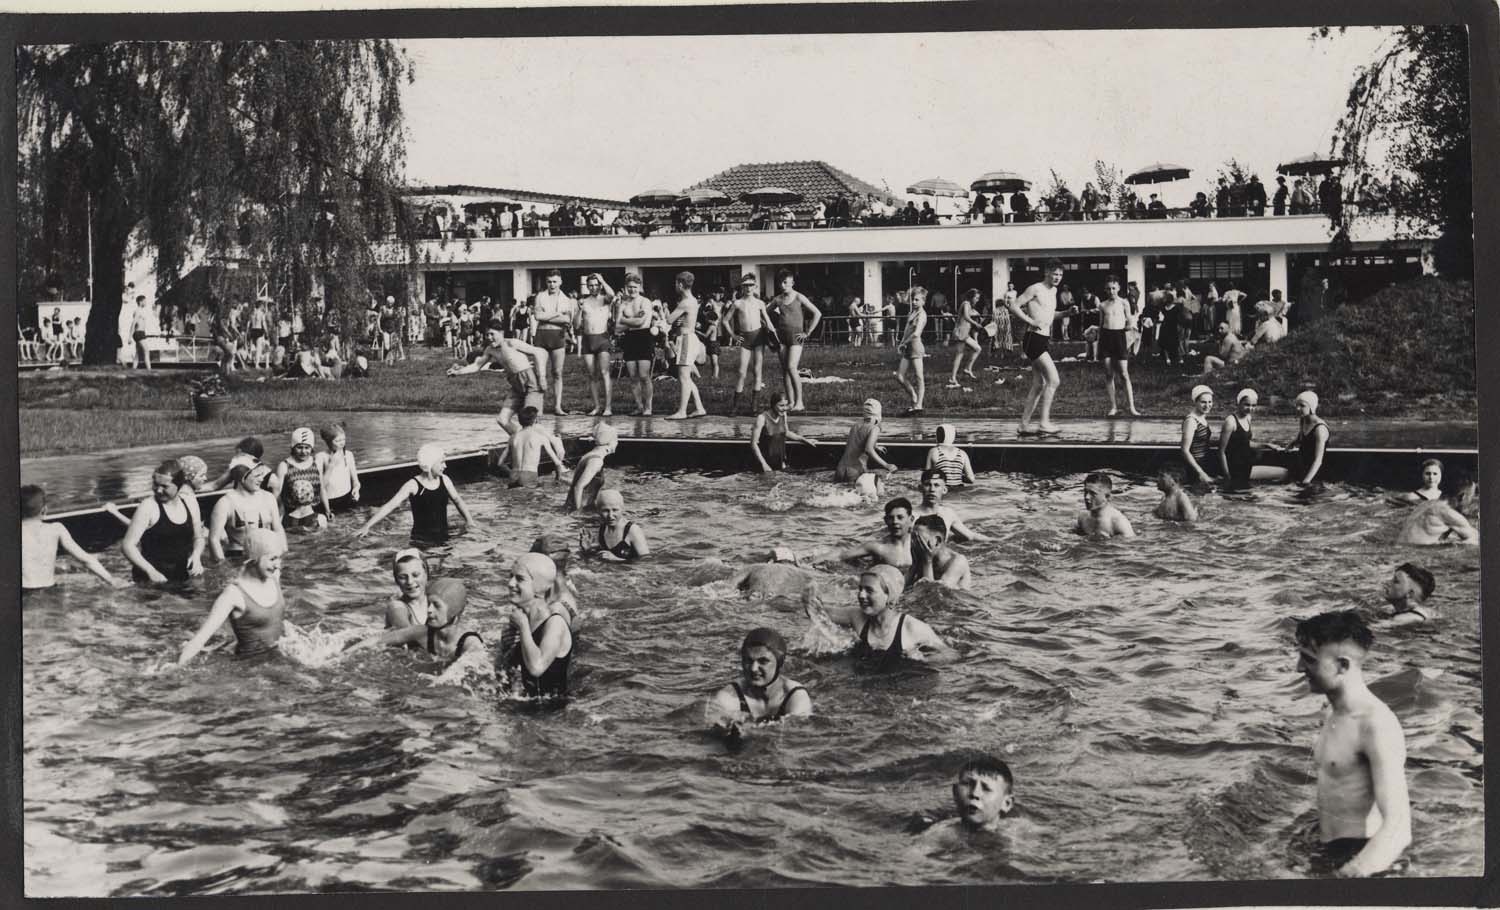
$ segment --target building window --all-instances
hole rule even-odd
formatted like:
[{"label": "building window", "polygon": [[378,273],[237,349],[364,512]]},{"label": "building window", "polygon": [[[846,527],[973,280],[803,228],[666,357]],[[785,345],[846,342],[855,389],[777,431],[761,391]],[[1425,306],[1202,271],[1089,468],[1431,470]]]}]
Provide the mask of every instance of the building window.
[{"label": "building window", "polygon": [[1188,260],[1188,277],[1194,279],[1227,279],[1244,277],[1244,259],[1236,257],[1195,257]]}]

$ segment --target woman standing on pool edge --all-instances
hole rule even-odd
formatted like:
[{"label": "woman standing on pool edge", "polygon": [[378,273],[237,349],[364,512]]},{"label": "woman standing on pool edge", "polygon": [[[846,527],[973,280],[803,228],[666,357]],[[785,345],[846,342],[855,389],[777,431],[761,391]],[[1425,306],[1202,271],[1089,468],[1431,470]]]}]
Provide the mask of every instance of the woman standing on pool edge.
[{"label": "woman standing on pool edge", "polygon": [[[510,621],[515,641],[514,646],[504,658],[513,693],[529,698],[561,698],[567,695],[568,677],[574,642],[567,613],[558,608],[557,571],[552,559],[540,553],[525,553],[515,560],[508,581],[512,609]],[[561,618],[562,622],[551,622],[554,617]]]},{"label": "woman standing on pool edge", "polygon": [[236,638],[235,655],[239,657],[257,656],[274,650],[283,630],[285,602],[280,583],[281,561],[286,548],[283,536],[269,529],[251,528],[244,535],[244,562],[240,571],[221,592],[197,632],[181,649],[176,665],[183,666],[197,655],[212,636],[228,620]]},{"label": "woman standing on pool edge", "polygon": [[[927,320],[925,305],[927,292],[923,286],[913,286],[910,290],[910,312],[902,338],[897,347],[900,360],[896,376],[897,382],[912,396],[912,405],[905,413],[910,416],[922,414],[925,391],[924,357],[925,351],[922,336]],[[914,383],[908,382],[906,375],[909,368],[914,374]]]}]

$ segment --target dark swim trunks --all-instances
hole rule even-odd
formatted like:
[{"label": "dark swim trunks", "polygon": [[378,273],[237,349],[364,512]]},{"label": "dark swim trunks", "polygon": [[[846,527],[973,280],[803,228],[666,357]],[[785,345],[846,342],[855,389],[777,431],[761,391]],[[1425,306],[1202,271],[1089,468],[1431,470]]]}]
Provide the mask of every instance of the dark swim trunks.
[{"label": "dark swim trunks", "polygon": [[1028,359],[1033,361],[1049,351],[1050,339],[1046,336],[1034,331],[1027,331],[1024,336],[1022,347],[1023,353]]},{"label": "dark swim trunks", "polygon": [[1125,329],[1101,329],[1099,344],[1099,357],[1119,361],[1125,361],[1129,359],[1127,342]]}]

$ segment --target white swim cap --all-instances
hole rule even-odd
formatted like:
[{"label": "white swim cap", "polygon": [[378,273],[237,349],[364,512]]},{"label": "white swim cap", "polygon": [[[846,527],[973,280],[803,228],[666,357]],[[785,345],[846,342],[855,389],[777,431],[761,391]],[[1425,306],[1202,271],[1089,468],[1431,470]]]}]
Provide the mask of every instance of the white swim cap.
[{"label": "white swim cap", "polygon": [[1246,388],[1240,391],[1236,397],[1236,402],[1245,402],[1251,405],[1258,405],[1258,394],[1254,389]]},{"label": "white swim cap", "polygon": [[315,442],[315,437],[313,432],[310,428],[302,427],[295,430],[291,435],[292,442],[293,446],[305,444],[309,446],[313,446]]},{"label": "white swim cap", "polygon": [[940,424],[936,430],[936,437],[938,445],[949,445],[953,444],[956,437],[956,430],[952,424]]},{"label": "white swim cap", "polygon": [[878,423],[882,418],[882,406],[880,400],[873,398],[868,398],[863,403],[863,412],[866,417],[873,417]]},{"label": "white swim cap", "polygon": [[418,449],[417,456],[417,464],[423,471],[431,471],[444,461],[446,453],[442,446],[434,444],[425,444]]},{"label": "white swim cap", "polygon": [[600,491],[595,498],[596,507],[600,509],[610,508],[624,509],[624,502],[622,493],[616,489],[605,489]]},{"label": "white swim cap", "polygon": [[617,430],[610,424],[601,422],[593,427],[593,440],[596,445],[605,446],[615,445],[618,441],[619,435]]},{"label": "white swim cap", "polygon": [[893,600],[901,595],[904,590],[905,579],[900,570],[890,565],[880,564],[865,569],[861,574],[877,577],[888,598]]},{"label": "white swim cap", "polygon": [[1319,403],[1319,399],[1316,393],[1311,390],[1304,390],[1295,397],[1294,401],[1305,403],[1308,407],[1310,412],[1316,413]]},{"label": "white swim cap", "polygon": [[1201,396],[1207,394],[1212,398],[1213,394],[1212,390],[1208,385],[1200,384],[1193,387],[1191,391],[1190,398],[1195,401]]},{"label": "white swim cap", "polygon": [[246,561],[254,561],[264,557],[283,555],[287,549],[285,539],[282,534],[267,528],[247,528],[242,537],[242,546]]}]

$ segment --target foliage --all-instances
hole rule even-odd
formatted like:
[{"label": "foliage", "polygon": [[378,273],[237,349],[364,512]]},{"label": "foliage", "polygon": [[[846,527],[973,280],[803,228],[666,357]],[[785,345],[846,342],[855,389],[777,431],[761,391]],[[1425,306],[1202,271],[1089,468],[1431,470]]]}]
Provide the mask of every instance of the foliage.
[{"label": "foliage", "polygon": [[190,390],[192,398],[221,398],[228,397],[229,393],[222,374],[215,372],[200,379],[189,381]]},{"label": "foliage", "polygon": [[[1350,174],[1369,170],[1367,157],[1374,143],[1389,141],[1388,168],[1381,181],[1389,184],[1392,173],[1404,176],[1404,191],[1391,193],[1391,202],[1405,234],[1436,225],[1441,236],[1434,250],[1438,271],[1456,278],[1472,277],[1473,255],[1472,172],[1468,52],[1465,28],[1457,25],[1410,25],[1395,29],[1375,61],[1358,72],[1349,91],[1345,112],[1334,129],[1333,149],[1349,161]],[[1324,28],[1316,33],[1325,38],[1333,32]],[[1344,233],[1345,225],[1334,225]]]},{"label": "foliage", "polygon": [[1223,163],[1217,173],[1214,186],[1208,191],[1208,196],[1212,197],[1217,188],[1217,178],[1225,178],[1230,185],[1239,185],[1248,184],[1251,172],[1235,158],[1231,157]]},{"label": "foliage", "polygon": [[1425,277],[1381,290],[1368,298],[1341,306],[1312,325],[1295,329],[1281,343],[1256,349],[1240,363],[1214,374],[1216,383],[1253,386],[1263,395],[1276,395],[1288,401],[1304,388],[1318,392],[1328,414],[1340,414],[1339,396],[1353,396],[1357,407],[1371,413],[1410,412],[1432,417],[1420,398],[1436,396],[1441,404],[1472,402],[1476,383],[1474,336],[1474,293],[1472,284]]},{"label": "foliage", "polygon": [[[390,40],[289,42],[124,42],[104,45],[22,46],[17,54],[21,224],[36,227],[38,240],[22,249],[22,295],[39,293],[51,274],[79,270],[84,206],[92,206],[94,284],[84,360],[101,364],[114,359],[116,324],[128,258],[144,251],[155,257],[158,296],[164,298],[200,253],[211,263],[236,262],[265,273],[272,293],[283,305],[303,307],[320,285],[345,327],[365,308],[370,280],[383,269],[373,258],[371,239],[390,233],[412,235],[399,203],[405,157],[399,85],[412,74],[405,54]],[[145,249],[131,249],[134,236]],[[47,246],[65,236],[71,242]]]},{"label": "foliage", "polygon": [[1127,188],[1123,181],[1124,174],[1121,168],[1115,165],[1107,164],[1102,160],[1096,160],[1093,166],[1095,178],[1094,183],[1100,195],[1100,207],[1107,209],[1123,210],[1130,196],[1125,192]]}]

